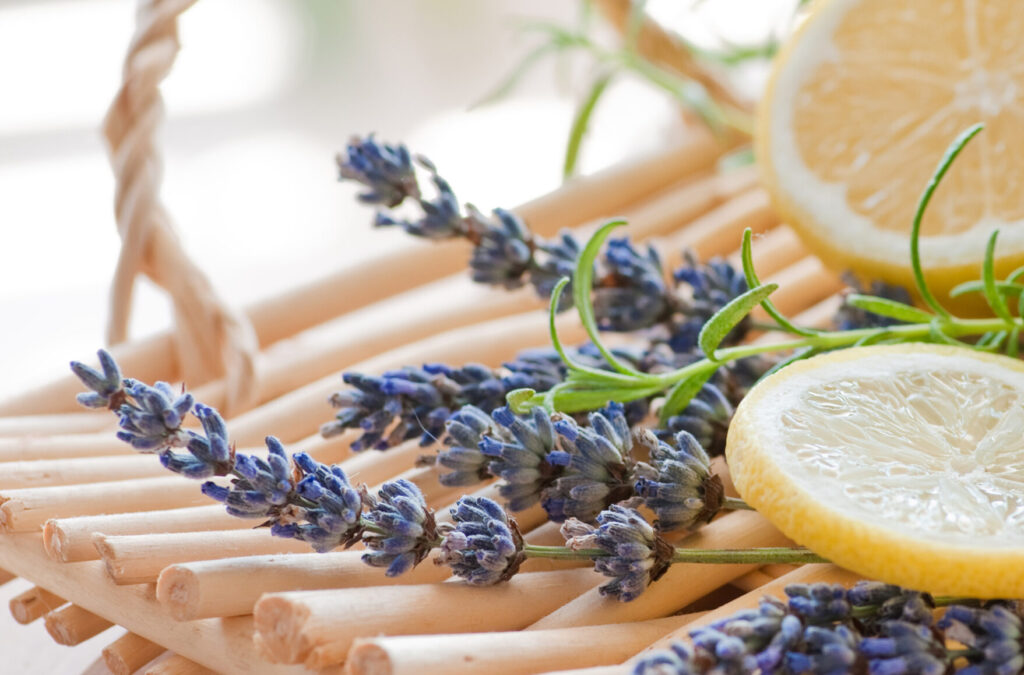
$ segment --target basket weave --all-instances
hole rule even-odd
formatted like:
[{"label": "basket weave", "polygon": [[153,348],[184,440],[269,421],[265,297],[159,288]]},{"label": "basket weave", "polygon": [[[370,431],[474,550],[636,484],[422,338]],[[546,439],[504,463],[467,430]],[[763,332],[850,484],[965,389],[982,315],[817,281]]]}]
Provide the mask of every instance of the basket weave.
[{"label": "basket weave", "polygon": [[[114,438],[110,415],[75,409],[78,382],[69,375],[0,405],[0,569],[37,585],[11,605],[21,623],[43,618],[57,642],[74,645],[116,624],[130,631],[104,651],[113,672],[182,673],[253,673],[350,672],[443,673],[530,673],[597,667],[586,672],[623,672],[619,664],[651,645],[797,581],[852,580],[834,566],[676,566],[646,594],[626,605],[599,598],[595,589],[603,579],[591,569],[530,560],[521,575],[499,588],[479,589],[445,582],[445,570],[426,564],[396,581],[358,563],[358,551],[319,555],[229,518],[202,496],[193,481],[164,473],[155,458],[135,455]],[[467,251],[458,243],[432,244],[332,275],[235,313],[217,300],[204,277],[191,288],[176,287],[170,271],[190,264],[177,244],[159,197],[159,159],[152,139],[161,111],[158,85],[177,53],[176,18],[193,0],[152,0],[142,5],[120,92],[105,125],[118,187],[116,212],[124,246],[115,284],[111,339],[123,340],[132,278],[141,271],[164,283],[175,298],[179,330],[142,341],[121,343],[112,351],[128,375],[144,380],[189,381],[199,401],[227,409],[230,434],[241,447],[258,445],[270,433],[326,462],[341,462],[348,475],[371,486],[400,475],[418,484],[431,506],[441,511],[461,494],[440,484],[432,468],[410,468],[420,451],[414,440],[386,453],[352,454],[349,435],[324,441],[316,428],[333,414],[326,401],[343,369],[374,373],[424,361],[478,362],[496,366],[519,350],[547,342],[542,303],[528,294],[475,288],[462,271]],[[740,234],[748,227],[759,233],[754,258],[763,277],[781,283],[775,304],[807,325],[821,325],[833,312],[841,286],[778,220],[751,170],[715,171],[723,147],[698,127],[659,154],[586,177],[514,210],[538,233],[549,236],[565,226],[584,233],[602,219],[625,216],[634,238],[651,241],[671,265],[687,247],[704,259],[718,254],[736,259]],[[709,547],[776,546],[788,542],[756,512],[728,513],[686,541],[686,545]],[[558,530],[535,508],[519,515],[529,541],[554,544]],[[184,579],[196,579],[197,600],[183,605]],[[583,335],[572,316],[562,319],[566,336]],[[369,308],[386,318],[369,324],[355,312]],[[621,10],[622,2],[600,2],[607,11]],[[495,495],[491,485],[476,494]]]}]

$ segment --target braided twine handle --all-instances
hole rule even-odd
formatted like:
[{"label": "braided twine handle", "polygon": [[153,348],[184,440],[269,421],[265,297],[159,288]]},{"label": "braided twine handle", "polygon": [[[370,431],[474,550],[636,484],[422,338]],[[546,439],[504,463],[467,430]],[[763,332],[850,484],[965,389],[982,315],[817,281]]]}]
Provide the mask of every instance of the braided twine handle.
[{"label": "braided twine handle", "polygon": [[113,345],[126,341],[135,279],[140,272],[171,294],[177,328],[175,341],[182,377],[191,384],[198,384],[224,374],[227,386],[226,411],[239,411],[254,398],[255,362],[259,347],[256,336],[247,318],[229,307],[216,293],[206,275],[189,259],[174,231],[170,216],[158,197],[162,178],[162,163],[155,137],[163,118],[164,107],[159,85],[169,72],[180,48],[176,18],[196,0],[140,0],[136,20],[136,29],[123,66],[122,83],[106,115],[103,128],[116,181],[115,214],[122,245],[112,284],[107,340]]}]

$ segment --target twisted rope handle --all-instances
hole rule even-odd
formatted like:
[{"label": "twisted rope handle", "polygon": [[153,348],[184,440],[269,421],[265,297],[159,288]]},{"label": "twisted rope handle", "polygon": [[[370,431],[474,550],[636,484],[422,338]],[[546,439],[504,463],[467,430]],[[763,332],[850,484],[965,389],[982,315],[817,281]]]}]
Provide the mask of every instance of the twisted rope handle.
[{"label": "twisted rope handle", "polygon": [[227,380],[227,411],[237,411],[251,401],[255,393],[255,362],[258,351],[258,340],[247,318],[233,310],[218,296],[205,274],[189,259],[173,229],[170,217],[159,198],[162,175],[162,163],[155,136],[163,117],[163,101],[159,86],[173,65],[180,47],[176,19],[197,0],[141,0],[137,12],[135,33],[125,59],[121,85],[107,113],[103,129],[109,148],[111,164],[116,181],[115,214],[122,245],[112,284],[107,339],[111,345],[126,341],[135,277],[142,272],[171,295],[177,328],[176,343],[182,376],[194,386],[223,373]]}]

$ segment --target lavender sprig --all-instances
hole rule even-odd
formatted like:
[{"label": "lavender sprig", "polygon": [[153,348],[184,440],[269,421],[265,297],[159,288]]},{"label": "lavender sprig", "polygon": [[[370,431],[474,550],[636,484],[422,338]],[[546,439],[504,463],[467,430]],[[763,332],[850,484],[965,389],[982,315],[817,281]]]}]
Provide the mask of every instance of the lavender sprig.
[{"label": "lavender sprig", "polygon": [[402,478],[382,485],[377,498],[368,499],[370,507],[365,516],[367,527],[361,539],[371,551],[363,556],[363,561],[372,566],[387,568],[385,574],[390,577],[399,576],[423,561],[438,542],[437,528],[432,510],[427,507],[421,491],[412,483]]},{"label": "lavender sprig", "polygon": [[70,365],[73,372],[83,383],[91,391],[78,394],[76,398],[80,405],[90,408],[107,408],[117,411],[125,400],[124,384],[119,367],[111,355],[104,350],[99,350],[97,354],[101,367],[102,373],[80,362],[72,361]]},{"label": "lavender sprig", "polygon": [[635,491],[647,507],[654,511],[657,517],[656,528],[661,531],[692,529],[703,523],[709,522],[721,509],[725,500],[722,479],[711,471],[710,459],[702,446],[692,434],[682,430],[676,437],[676,448],[656,439],[650,432],[641,437],[644,445],[649,449],[651,473],[649,477],[642,477],[636,482]]},{"label": "lavender sprig", "polygon": [[419,192],[411,156],[404,145],[389,145],[385,143],[378,143],[371,135],[365,139],[356,139],[347,146],[345,152],[338,155],[337,162],[340,178],[357,182],[369,189],[358,196],[361,202],[371,204],[378,204],[390,207],[396,206],[408,197],[419,197]]},{"label": "lavender sprig", "polygon": [[494,502],[485,498],[462,497],[451,510],[453,523],[443,523],[438,527],[443,537],[437,563],[449,565],[455,574],[473,585],[492,585],[510,579],[518,570],[525,558],[523,540],[514,519],[510,519],[502,508]]}]

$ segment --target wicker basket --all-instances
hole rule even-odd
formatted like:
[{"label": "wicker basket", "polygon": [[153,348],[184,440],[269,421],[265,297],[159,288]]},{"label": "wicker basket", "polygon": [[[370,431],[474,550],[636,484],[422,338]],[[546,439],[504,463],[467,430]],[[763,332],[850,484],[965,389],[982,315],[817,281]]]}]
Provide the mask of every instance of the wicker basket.
[{"label": "wicker basket", "polygon": [[[43,619],[57,643],[73,646],[117,624],[128,631],[103,652],[109,668],[115,673],[302,673],[311,670],[383,673],[538,673],[589,667],[588,672],[622,672],[622,663],[651,645],[798,581],[850,581],[852,576],[832,566],[675,565],[651,591],[630,604],[602,599],[595,590],[602,578],[590,569],[533,560],[509,584],[484,590],[445,582],[445,569],[427,564],[396,580],[359,564],[357,551],[311,554],[305,546],[249,529],[201,496],[194,482],[165,474],[154,457],[136,456],[113,437],[110,415],[76,410],[77,382],[70,375],[0,405],[0,569],[36,584],[10,605],[17,622]],[[190,381],[198,400],[229,410],[229,430],[240,447],[256,446],[270,432],[372,486],[399,475],[415,482],[438,511],[461,495],[439,483],[433,468],[411,468],[420,450],[413,441],[385,453],[352,454],[349,435],[324,441],[316,430],[332,413],[326,402],[342,369],[370,372],[426,361],[501,363],[520,349],[548,341],[541,303],[529,295],[475,288],[461,271],[467,252],[458,242],[396,254],[384,264],[349,269],[253,305],[238,316],[217,301],[208,285],[179,289],[168,271],[189,263],[175,243],[157,197],[156,150],[152,141],[159,108],[159,84],[177,53],[176,16],[192,2],[153,0],[142,8],[119,95],[106,126],[118,187],[118,220],[124,244],[114,299],[130,297],[131,281],[140,270],[166,286],[175,299],[180,329],[144,341],[123,342],[112,350],[126,373],[143,380]],[[722,145],[696,127],[688,136],[658,154],[579,180],[516,209],[535,231],[548,235],[567,225],[581,231],[612,215],[629,218],[632,237],[653,241],[671,264],[686,247],[703,257],[736,255],[743,229],[762,233],[755,246],[756,264],[764,276],[781,284],[775,304],[808,325],[820,325],[833,313],[841,284],[779,223],[752,171],[715,172]],[[782,546],[787,540],[756,512],[735,512],[720,518],[685,541],[688,547]],[[537,508],[518,518],[529,542],[559,542],[557,530]],[[116,302],[110,337],[121,340],[127,313]],[[371,306],[387,319],[368,324],[355,313]],[[566,336],[583,335],[573,317],[562,321]],[[477,494],[497,494],[491,485]]]}]

